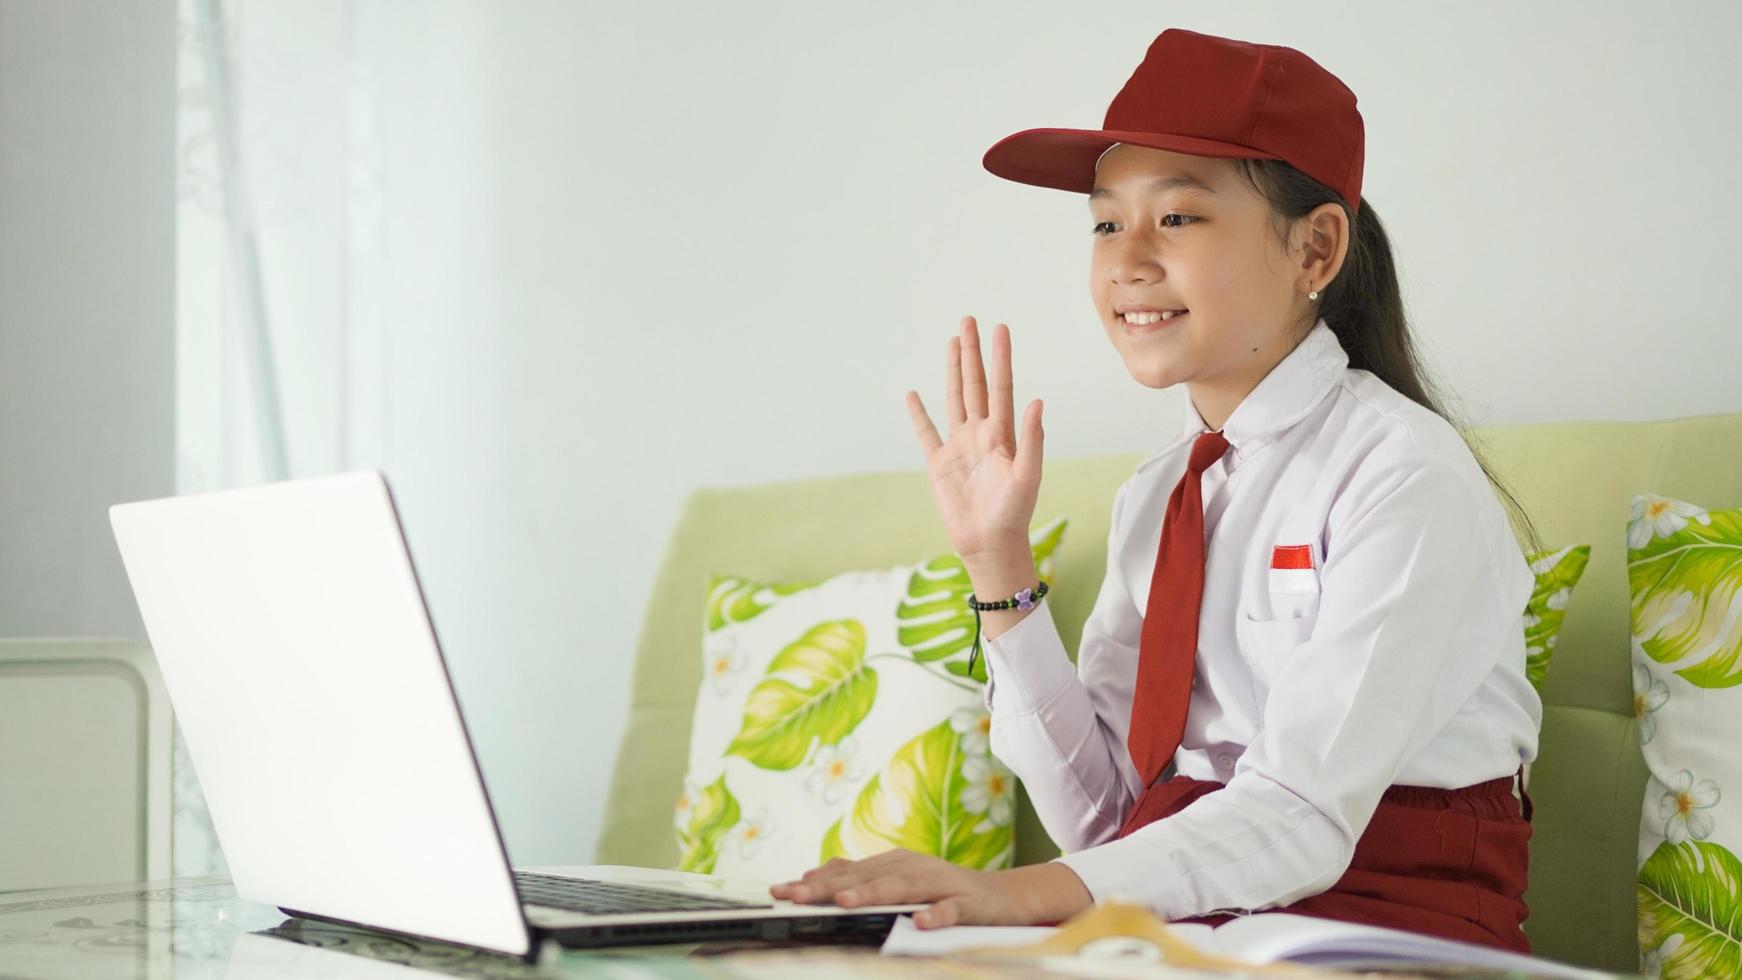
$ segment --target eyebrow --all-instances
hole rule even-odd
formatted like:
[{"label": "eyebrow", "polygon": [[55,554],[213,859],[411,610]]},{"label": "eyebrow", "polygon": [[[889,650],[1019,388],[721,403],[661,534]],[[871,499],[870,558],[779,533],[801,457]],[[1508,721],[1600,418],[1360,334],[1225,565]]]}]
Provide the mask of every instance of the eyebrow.
[{"label": "eyebrow", "polygon": [[[1198,190],[1212,194],[1216,193],[1215,190],[1196,177],[1189,174],[1173,174],[1155,178],[1144,188],[1152,193],[1181,187]],[[1089,201],[1113,196],[1112,191],[1105,187],[1097,186],[1089,193]]]}]

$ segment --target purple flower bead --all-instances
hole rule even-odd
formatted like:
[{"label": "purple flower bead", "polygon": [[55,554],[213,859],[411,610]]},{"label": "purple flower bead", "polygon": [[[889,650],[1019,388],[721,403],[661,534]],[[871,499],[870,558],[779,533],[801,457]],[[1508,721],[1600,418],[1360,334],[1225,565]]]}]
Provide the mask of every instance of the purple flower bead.
[{"label": "purple flower bead", "polygon": [[1018,603],[1016,608],[1020,610],[1029,610],[1033,608],[1034,604],[1032,600],[1032,589],[1025,588],[1016,593],[1014,597]]}]

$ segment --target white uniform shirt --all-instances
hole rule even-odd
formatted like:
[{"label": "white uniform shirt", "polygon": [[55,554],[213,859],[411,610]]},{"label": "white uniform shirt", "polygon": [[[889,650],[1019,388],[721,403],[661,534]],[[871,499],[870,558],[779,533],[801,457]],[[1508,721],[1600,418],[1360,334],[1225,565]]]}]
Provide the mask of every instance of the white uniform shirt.
[{"label": "white uniform shirt", "polygon": [[[1283,905],[1327,889],[1342,876],[1384,790],[1394,784],[1454,788],[1510,775],[1535,756],[1542,704],[1526,677],[1522,617],[1535,581],[1492,486],[1454,427],[1364,370],[1352,369],[1337,337],[1322,319],[1238,406],[1222,428],[1231,448],[1201,475],[1207,547],[1194,687],[1175,767],[1185,775],[1227,784],[1174,815],[1114,839],[1142,788],[1127,745],[1141,629],[1166,504],[1206,423],[1189,402],[1184,434],[1142,462],[1114,496],[1105,578],[1083,631],[1074,671],[1044,600],[1013,628],[986,643],[992,751],[1022,779],[1040,819],[1093,896],[1137,899],[1170,918]],[[1312,571],[1271,571],[1273,548],[1305,544],[1312,555]]]}]

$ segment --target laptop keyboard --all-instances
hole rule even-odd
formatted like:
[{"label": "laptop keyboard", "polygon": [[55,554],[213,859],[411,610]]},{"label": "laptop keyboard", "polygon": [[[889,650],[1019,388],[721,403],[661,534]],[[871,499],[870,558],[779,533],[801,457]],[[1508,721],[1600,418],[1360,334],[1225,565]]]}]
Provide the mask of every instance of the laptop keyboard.
[{"label": "laptop keyboard", "polygon": [[702,895],[667,889],[521,871],[515,870],[512,876],[522,902],[572,911],[596,914],[640,913],[773,907],[772,901],[760,903]]}]

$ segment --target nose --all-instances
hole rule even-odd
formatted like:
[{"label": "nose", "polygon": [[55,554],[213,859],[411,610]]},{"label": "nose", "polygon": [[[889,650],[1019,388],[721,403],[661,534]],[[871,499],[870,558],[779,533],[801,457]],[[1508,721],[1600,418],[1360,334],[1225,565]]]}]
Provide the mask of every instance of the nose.
[{"label": "nose", "polygon": [[1157,281],[1162,275],[1158,250],[1154,239],[1139,229],[1121,234],[1117,240],[1106,245],[1106,275],[1114,283],[1121,284]]}]

